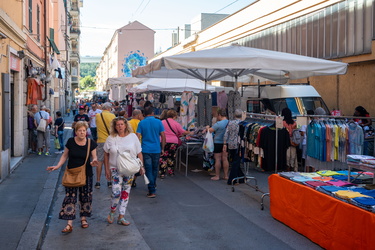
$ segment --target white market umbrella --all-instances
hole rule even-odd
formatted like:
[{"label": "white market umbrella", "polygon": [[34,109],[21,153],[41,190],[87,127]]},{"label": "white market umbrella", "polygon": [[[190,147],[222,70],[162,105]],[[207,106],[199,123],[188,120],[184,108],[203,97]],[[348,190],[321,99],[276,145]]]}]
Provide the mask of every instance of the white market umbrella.
[{"label": "white market umbrella", "polygon": [[176,92],[191,91],[195,93],[198,93],[203,90],[216,91],[217,87],[207,84],[205,87],[205,83],[200,80],[196,79],[168,78],[150,78],[141,84],[129,90],[131,91],[138,92],[153,91],[172,92]]},{"label": "white market umbrella", "polygon": [[290,79],[299,79],[312,76],[331,75],[345,74],[347,70],[347,64],[338,62],[275,51],[252,48],[235,45],[230,46],[204,50],[169,56],[156,60],[145,66],[139,67],[132,71],[132,75],[136,77],[163,78],[195,78],[203,81],[220,80],[232,81],[236,82],[245,79],[249,79],[249,75],[255,75],[273,81],[281,83],[285,83]]}]

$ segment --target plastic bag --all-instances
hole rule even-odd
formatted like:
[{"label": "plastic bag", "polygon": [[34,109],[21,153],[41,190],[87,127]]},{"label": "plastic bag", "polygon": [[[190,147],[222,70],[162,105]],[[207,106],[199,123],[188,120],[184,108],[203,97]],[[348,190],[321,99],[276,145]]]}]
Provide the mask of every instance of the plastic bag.
[{"label": "plastic bag", "polygon": [[214,150],[214,146],[212,132],[211,134],[208,130],[203,144],[203,150],[206,152],[213,152]]},{"label": "plastic bag", "polygon": [[60,149],[60,144],[58,138],[55,138],[54,141],[55,149],[59,149],[58,150]]}]

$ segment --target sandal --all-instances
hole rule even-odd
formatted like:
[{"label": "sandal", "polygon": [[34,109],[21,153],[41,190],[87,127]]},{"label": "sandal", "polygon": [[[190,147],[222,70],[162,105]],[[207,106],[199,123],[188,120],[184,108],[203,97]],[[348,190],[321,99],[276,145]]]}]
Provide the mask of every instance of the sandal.
[{"label": "sandal", "polygon": [[114,212],[110,212],[107,218],[107,222],[110,224],[112,224],[114,221],[114,217],[115,213]]},{"label": "sandal", "polygon": [[123,216],[121,219],[118,219],[117,224],[125,226],[129,226],[130,225],[130,221],[129,223]]},{"label": "sandal", "polygon": [[86,219],[82,219],[81,222],[81,227],[84,228],[88,228],[89,226],[89,225]]},{"label": "sandal", "polygon": [[69,224],[67,224],[65,228],[60,232],[65,233],[71,233],[73,230],[73,226]]}]

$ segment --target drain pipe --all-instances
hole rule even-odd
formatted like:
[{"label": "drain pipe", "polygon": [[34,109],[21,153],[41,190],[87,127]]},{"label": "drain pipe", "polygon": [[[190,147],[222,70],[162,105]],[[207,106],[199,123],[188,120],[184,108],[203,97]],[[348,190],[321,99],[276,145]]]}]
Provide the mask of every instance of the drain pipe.
[{"label": "drain pipe", "polygon": [[[47,54],[48,56],[47,49],[47,14],[47,2],[48,1],[44,0],[44,50],[44,67],[45,75],[47,72]],[[47,83],[48,82],[44,81],[45,86],[45,97],[43,100],[44,103],[47,99],[47,93],[48,95],[47,88]]]}]

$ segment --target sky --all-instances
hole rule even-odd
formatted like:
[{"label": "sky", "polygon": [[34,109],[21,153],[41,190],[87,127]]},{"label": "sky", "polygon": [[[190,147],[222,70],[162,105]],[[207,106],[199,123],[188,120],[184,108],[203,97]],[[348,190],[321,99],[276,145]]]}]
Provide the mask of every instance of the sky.
[{"label": "sky", "polygon": [[231,14],[247,6],[254,1],[248,0],[152,0],[83,0],[83,6],[80,10],[81,20],[80,52],[81,56],[101,56],[108,45],[115,31],[133,21],[138,21],[155,31],[155,51],[164,51],[171,46],[171,34],[179,26],[191,23],[192,19],[202,13]]}]

